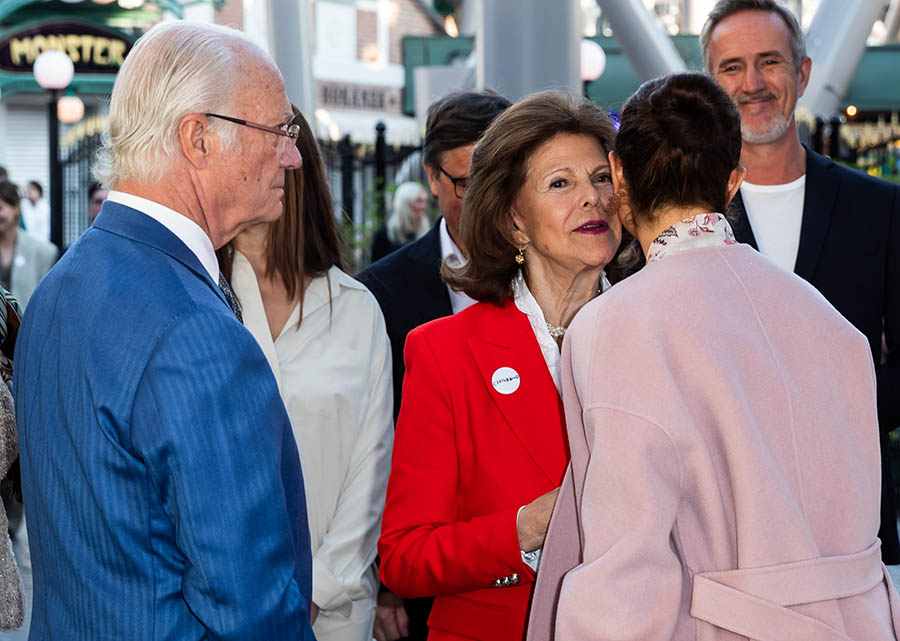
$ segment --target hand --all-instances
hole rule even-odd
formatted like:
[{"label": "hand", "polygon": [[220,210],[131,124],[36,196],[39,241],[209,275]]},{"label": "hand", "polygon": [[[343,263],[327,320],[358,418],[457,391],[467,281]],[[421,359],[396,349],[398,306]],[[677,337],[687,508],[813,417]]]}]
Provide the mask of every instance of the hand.
[{"label": "hand", "polygon": [[376,641],[393,641],[409,636],[409,618],[404,608],[402,599],[385,588],[382,588],[377,597],[376,613],[373,628],[373,636]]},{"label": "hand", "polygon": [[559,491],[559,487],[535,499],[519,512],[517,523],[517,532],[520,549],[525,552],[530,552],[542,547]]},{"label": "hand", "polygon": [[319,611],[319,607],[315,603],[311,603],[310,618],[310,624],[313,625],[318,617]]}]

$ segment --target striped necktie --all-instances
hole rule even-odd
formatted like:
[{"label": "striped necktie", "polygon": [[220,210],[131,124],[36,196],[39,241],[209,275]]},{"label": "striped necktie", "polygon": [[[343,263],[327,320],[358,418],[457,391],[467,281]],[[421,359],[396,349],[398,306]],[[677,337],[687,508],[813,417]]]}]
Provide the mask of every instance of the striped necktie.
[{"label": "striped necktie", "polygon": [[238,320],[243,324],[243,320],[240,306],[237,301],[229,284],[222,273],[220,271],[218,285],[225,297],[231,309]]}]

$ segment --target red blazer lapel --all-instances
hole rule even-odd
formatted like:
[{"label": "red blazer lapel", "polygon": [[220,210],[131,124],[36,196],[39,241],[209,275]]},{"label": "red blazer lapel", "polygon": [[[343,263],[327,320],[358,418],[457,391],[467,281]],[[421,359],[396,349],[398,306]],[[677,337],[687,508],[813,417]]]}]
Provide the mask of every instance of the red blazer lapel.
[{"label": "red blazer lapel", "polygon": [[467,342],[479,369],[481,382],[510,427],[538,467],[555,486],[561,482],[569,455],[562,403],[527,317],[510,301],[501,307],[485,305],[481,336],[471,336]]}]

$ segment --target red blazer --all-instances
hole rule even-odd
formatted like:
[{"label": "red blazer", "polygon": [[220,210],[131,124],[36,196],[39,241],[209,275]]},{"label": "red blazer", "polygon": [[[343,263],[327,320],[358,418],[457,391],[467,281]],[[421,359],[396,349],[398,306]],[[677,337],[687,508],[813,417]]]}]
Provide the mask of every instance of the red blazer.
[{"label": "red blazer", "polygon": [[[428,622],[430,640],[467,638],[500,641],[522,640],[535,573],[521,561],[515,520],[520,507],[560,485],[569,456],[562,404],[528,320],[511,300],[501,307],[481,302],[456,315],[432,321],[410,332],[405,345],[406,370],[379,548],[381,579],[390,590],[403,597],[437,596]],[[495,380],[498,368],[509,367],[519,375],[519,386],[508,394],[497,392]],[[517,574],[517,585],[495,586],[495,581]],[[508,379],[498,387],[508,392],[516,385]]]}]

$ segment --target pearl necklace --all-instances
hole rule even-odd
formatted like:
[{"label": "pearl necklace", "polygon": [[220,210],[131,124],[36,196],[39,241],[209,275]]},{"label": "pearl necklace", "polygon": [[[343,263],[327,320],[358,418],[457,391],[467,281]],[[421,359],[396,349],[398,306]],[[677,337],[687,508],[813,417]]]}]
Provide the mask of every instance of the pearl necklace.
[{"label": "pearl necklace", "polygon": [[546,324],[548,331],[550,335],[554,340],[559,341],[563,338],[566,332],[566,327],[555,326],[547,322]]}]

